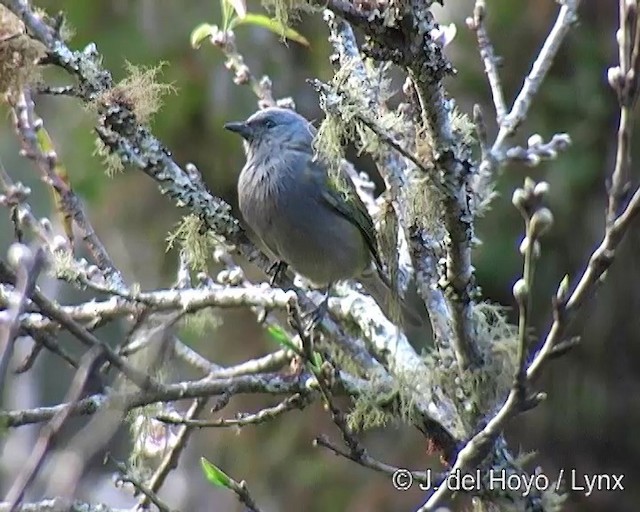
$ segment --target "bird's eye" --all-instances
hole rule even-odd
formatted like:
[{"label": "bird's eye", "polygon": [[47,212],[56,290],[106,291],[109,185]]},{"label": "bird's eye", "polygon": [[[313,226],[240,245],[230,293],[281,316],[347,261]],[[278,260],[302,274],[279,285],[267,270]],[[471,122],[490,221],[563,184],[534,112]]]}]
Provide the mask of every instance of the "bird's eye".
[{"label": "bird's eye", "polygon": [[264,124],[264,125],[267,129],[271,129],[271,128],[275,127],[275,122],[271,120],[266,120]]}]

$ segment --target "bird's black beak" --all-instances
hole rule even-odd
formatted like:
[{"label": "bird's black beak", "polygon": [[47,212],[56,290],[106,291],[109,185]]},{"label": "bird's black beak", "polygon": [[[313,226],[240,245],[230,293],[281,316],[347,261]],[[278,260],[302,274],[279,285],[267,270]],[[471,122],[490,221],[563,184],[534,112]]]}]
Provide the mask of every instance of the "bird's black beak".
[{"label": "bird's black beak", "polygon": [[224,125],[224,128],[230,131],[238,134],[246,140],[250,140],[252,138],[253,132],[251,128],[247,123],[243,122],[229,122]]}]

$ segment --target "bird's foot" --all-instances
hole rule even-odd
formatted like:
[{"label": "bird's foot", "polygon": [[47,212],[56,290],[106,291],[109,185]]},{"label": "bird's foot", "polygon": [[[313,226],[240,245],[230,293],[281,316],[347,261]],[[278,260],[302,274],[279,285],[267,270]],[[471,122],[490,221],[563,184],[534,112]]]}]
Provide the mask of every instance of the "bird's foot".
[{"label": "bird's foot", "polygon": [[273,287],[276,283],[286,271],[288,267],[287,263],[281,260],[277,260],[267,269],[266,273],[270,278],[269,284]]},{"label": "bird's foot", "polygon": [[328,312],[329,291],[327,291],[323,300],[315,309],[308,313],[303,316],[303,318],[305,325],[305,332],[312,332],[322,321]]},{"label": "bird's foot", "polygon": [[[280,278],[286,271],[288,266],[285,262],[280,260],[276,260],[276,261],[272,263],[266,271],[266,275],[270,277],[269,282],[270,286],[273,287],[277,284],[276,283]],[[257,318],[259,324],[263,324],[271,310],[265,307],[260,313]]]}]

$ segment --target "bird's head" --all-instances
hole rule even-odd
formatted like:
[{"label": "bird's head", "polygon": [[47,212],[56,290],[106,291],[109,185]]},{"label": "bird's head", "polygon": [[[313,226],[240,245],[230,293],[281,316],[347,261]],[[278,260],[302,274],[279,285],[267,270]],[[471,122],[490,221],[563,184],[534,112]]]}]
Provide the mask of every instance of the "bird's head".
[{"label": "bird's head", "polygon": [[256,112],[245,121],[228,123],[224,125],[226,129],[240,135],[245,141],[245,147],[249,157],[259,155],[260,151],[274,152],[287,150],[312,151],[312,144],[315,133],[313,126],[303,117],[292,110],[276,107],[270,107]]}]

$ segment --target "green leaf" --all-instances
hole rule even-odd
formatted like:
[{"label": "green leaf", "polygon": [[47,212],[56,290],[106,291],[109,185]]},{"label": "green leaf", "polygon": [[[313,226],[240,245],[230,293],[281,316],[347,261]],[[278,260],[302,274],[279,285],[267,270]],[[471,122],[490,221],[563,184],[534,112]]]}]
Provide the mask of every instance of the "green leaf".
[{"label": "green leaf", "polygon": [[313,353],[313,360],[312,364],[318,369],[322,368],[323,361],[322,356],[319,352],[315,351]]},{"label": "green leaf", "polygon": [[191,46],[195,49],[199,48],[203,40],[209,38],[218,31],[217,26],[204,23],[199,25],[191,32],[190,39]]},{"label": "green leaf", "polygon": [[208,481],[215,486],[220,487],[231,488],[231,478],[227,475],[221,470],[205,458],[201,456],[200,460],[203,472]]},{"label": "green leaf", "polygon": [[244,0],[222,0],[233,8],[237,15],[241,19],[247,15],[246,4]]},{"label": "green leaf", "polygon": [[287,334],[281,327],[275,325],[271,325],[267,327],[267,331],[271,336],[279,345],[283,347],[291,350],[295,352],[296,354],[300,352],[298,347],[292,343]]},{"label": "green leaf", "polygon": [[231,28],[241,24],[249,24],[265,28],[279,35],[280,36],[299,43],[305,46],[309,47],[309,41],[297,31],[284,25],[276,20],[265,15],[252,13],[248,13],[242,18],[236,18],[231,24]]}]

